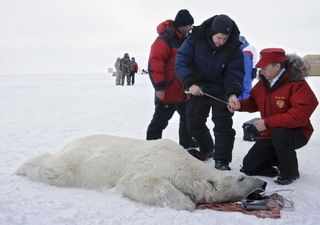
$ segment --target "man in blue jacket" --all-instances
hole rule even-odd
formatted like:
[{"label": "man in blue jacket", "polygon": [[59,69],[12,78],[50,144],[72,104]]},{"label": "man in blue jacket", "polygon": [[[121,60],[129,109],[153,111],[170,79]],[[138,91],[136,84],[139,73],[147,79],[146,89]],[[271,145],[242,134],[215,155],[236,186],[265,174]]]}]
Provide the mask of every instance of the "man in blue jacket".
[{"label": "man in blue jacket", "polygon": [[[240,48],[241,44],[239,40],[239,30],[235,22],[226,15],[216,15],[203,22],[200,26],[195,27],[191,35],[182,45],[177,54],[176,61],[176,70],[178,77],[188,89],[191,96],[186,109],[188,125],[191,135],[195,138],[199,145],[200,151],[192,150],[188,152],[200,160],[206,160],[212,156],[215,161],[215,168],[222,170],[230,170],[229,164],[232,159],[232,153],[236,131],[232,128],[233,122],[232,118],[233,114],[228,111],[227,104],[207,96],[207,94],[224,101],[228,102],[232,105],[239,105],[238,96],[242,94],[242,89],[244,70],[243,54]],[[206,124],[211,109],[212,111],[212,120],[214,124],[215,145]]]},{"label": "man in blue jacket", "polygon": [[244,36],[240,36],[239,39],[242,43],[241,48],[243,52],[244,58],[244,66],[245,72],[243,84],[243,92],[239,98],[240,100],[248,98],[250,96],[250,92],[252,88],[252,84],[253,80],[256,76],[257,68],[255,68],[255,65],[257,61],[257,53],[254,46],[250,44],[249,43]]}]

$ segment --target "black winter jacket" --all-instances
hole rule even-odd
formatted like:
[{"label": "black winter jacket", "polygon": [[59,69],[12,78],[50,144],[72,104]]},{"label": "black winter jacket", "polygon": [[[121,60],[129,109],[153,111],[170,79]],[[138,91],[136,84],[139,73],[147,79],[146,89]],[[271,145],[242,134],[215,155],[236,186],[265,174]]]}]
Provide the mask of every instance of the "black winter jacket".
[{"label": "black winter jacket", "polygon": [[244,63],[243,54],[240,48],[241,43],[239,40],[239,30],[234,21],[233,24],[233,29],[226,43],[222,47],[216,48],[212,41],[212,33],[210,33],[210,25],[215,16],[214,16],[193,29],[192,33],[182,45],[178,51],[175,66],[178,77],[184,84],[187,88],[194,84],[198,85],[206,92],[213,95],[220,95],[225,94],[229,96],[233,94],[240,97],[242,90],[244,73]]}]

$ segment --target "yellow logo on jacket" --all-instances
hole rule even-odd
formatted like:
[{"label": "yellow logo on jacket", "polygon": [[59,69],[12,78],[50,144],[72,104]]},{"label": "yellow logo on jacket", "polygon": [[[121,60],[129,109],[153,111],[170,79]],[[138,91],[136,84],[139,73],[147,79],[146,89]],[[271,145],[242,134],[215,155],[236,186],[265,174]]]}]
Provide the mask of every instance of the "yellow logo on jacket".
[{"label": "yellow logo on jacket", "polygon": [[275,97],[276,101],[276,105],[281,109],[284,107],[285,103],[284,101],[285,97]]},{"label": "yellow logo on jacket", "polygon": [[284,101],[282,100],[277,100],[276,103],[279,108],[283,108],[284,106]]}]

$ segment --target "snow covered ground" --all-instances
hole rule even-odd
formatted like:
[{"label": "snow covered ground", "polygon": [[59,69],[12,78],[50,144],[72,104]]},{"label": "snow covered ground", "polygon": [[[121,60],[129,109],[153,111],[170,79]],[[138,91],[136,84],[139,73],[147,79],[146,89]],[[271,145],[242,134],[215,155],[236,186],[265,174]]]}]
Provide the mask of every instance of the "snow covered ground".
[{"label": "snow covered ground", "polygon": [[[46,224],[59,225],[103,225],[112,224],[116,225],[145,224],[151,225],[166,224],[193,225],[198,224],[209,225],[222,224],[226,225],[253,224],[278,224],[313,225],[320,224],[320,171],[320,133],[319,129],[320,111],[318,107],[312,118],[315,131],[308,145],[298,151],[299,166],[301,178],[292,184],[287,186],[276,185],[271,178],[263,178],[268,182],[267,191],[271,191],[283,189],[292,189],[281,193],[295,203],[294,211],[282,210],[281,219],[260,219],[254,216],[237,213],[208,210],[197,210],[193,212],[179,211],[167,208],[156,208],[132,201],[122,196],[114,189],[88,190],[73,188],[63,188],[40,183],[32,182],[22,177],[14,175],[14,171],[26,160],[45,151],[55,152],[60,150],[64,144],[73,139],[85,135],[101,133],[144,139],[147,126],[153,113],[153,91],[147,75],[136,75],[136,86],[115,86],[114,77],[108,74],[78,74],[74,75],[62,74],[22,74],[20,75],[0,75],[0,225],[42,225]],[[237,131],[236,141],[231,166],[233,170],[239,170],[242,159],[252,144],[242,140],[242,124],[258,114],[236,113],[234,117],[234,126]],[[175,114],[164,133],[164,137],[178,141],[178,116]],[[320,100],[320,76],[307,79]],[[208,124],[212,129],[212,123],[208,120]],[[214,164],[211,159],[207,164]]]}]

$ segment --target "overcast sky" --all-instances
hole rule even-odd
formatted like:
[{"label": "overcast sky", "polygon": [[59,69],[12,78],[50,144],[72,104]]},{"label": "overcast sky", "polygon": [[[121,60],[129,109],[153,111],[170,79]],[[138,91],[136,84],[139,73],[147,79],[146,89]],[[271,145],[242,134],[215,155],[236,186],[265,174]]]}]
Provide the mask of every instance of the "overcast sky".
[{"label": "overcast sky", "polygon": [[217,14],[228,14],[237,24],[242,34],[246,36],[249,42],[255,46],[258,51],[266,47],[283,47],[289,53],[296,53],[300,55],[320,53],[320,17],[319,13],[320,1],[316,0],[223,0],[219,1],[209,0],[163,0],[154,2],[150,0],[123,1],[119,0],[0,0],[0,73],[39,72],[47,73],[66,72],[106,72],[107,67],[112,67],[117,56],[122,56],[126,52],[135,57],[141,67],[146,68],[150,46],[156,37],[156,26],[166,19],[174,19],[177,11],[184,8],[189,10],[194,17],[195,25],[199,25],[206,19]]}]

